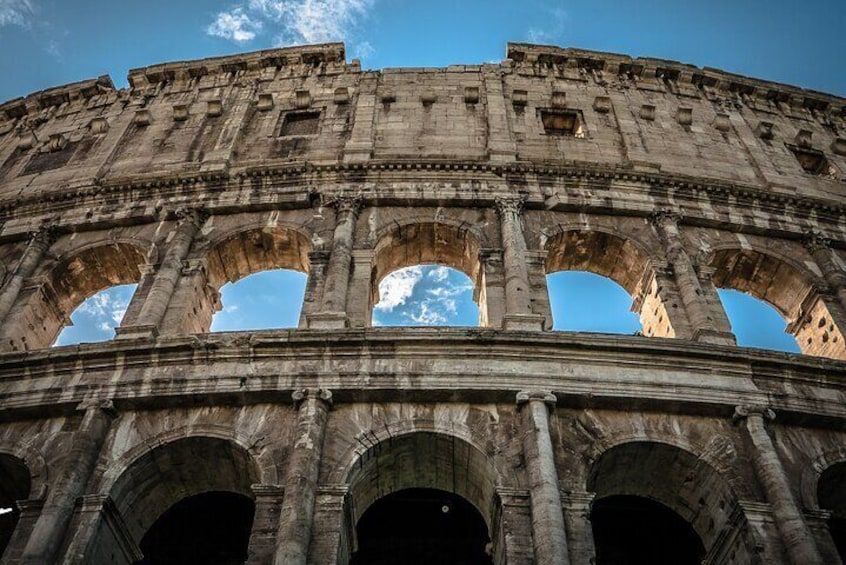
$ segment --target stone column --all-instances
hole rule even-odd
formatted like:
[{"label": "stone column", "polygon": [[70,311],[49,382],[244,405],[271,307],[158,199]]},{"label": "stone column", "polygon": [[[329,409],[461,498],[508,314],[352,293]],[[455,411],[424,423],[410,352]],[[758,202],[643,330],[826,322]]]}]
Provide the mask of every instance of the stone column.
[{"label": "stone column", "polygon": [[305,289],[304,298],[298,325],[299,328],[308,328],[308,318],[316,313],[322,304],[322,291],[325,280],[327,267],[330,256],[329,252],[322,249],[309,252],[309,271]]},{"label": "stone column", "polygon": [[13,273],[0,291],[0,325],[4,322],[15,304],[25,281],[32,276],[40,263],[44,254],[56,239],[57,233],[55,227],[48,226],[31,233],[29,242]]},{"label": "stone column", "polygon": [[504,329],[533,330],[543,330],[543,317],[533,314],[531,299],[531,288],[526,257],[527,250],[520,217],[524,200],[520,197],[506,197],[495,200],[500,219],[505,275],[505,284],[506,314],[504,318]]},{"label": "stone column", "polygon": [[298,405],[298,411],[294,443],[289,456],[284,488],[285,493],[281,511],[274,565],[305,565],[312,530],[316,489],[321,454],[332,396],[330,391],[321,389],[305,389],[293,393],[294,402]]},{"label": "stone column", "polygon": [[478,302],[480,310],[480,326],[485,327],[498,328],[502,327],[505,314],[505,302],[504,275],[502,255],[502,251],[498,249],[482,249],[479,254],[480,269],[479,280],[476,286],[478,290]]},{"label": "stone column", "polygon": [[568,565],[569,561],[566,532],[558,483],[558,479],[549,427],[549,412],[555,406],[557,399],[554,394],[547,392],[522,392],[517,394],[517,403],[521,410],[524,459],[529,477],[532,518],[532,525],[535,557],[537,565]]},{"label": "stone column", "polygon": [[841,306],[846,312],[846,273],[839,267],[835,261],[835,254],[831,247],[831,241],[820,234],[816,232],[811,232],[805,235],[803,243],[819,267],[824,278],[829,287],[830,292],[836,295]]},{"label": "stone column", "polygon": [[661,211],[652,215],[651,220],[664,244],[668,261],[672,268],[678,289],[693,332],[692,339],[702,342],[717,344],[735,345],[735,341],[732,335],[718,330],[710,313],[695,269],[682,243],[679,227],[680,218],[677,214],[666,211]]},{"label": "stone column", "polygon": [[117,334],[119,338],[144,336],[151,337],[158,335],[159,326],[163,319],[182,273],[183,263],[200,228],[208,216],[201,209],[178,209],[176,213],[178,222],[165,254],[157,270],[153,281],[134,326],[119,328]]},{"label": "stone column", "polygon": [[494,529],[491,533],[494,562],[512,565],[532,565],[534,561],[531,508],[530,495],[527,490],[509,488],[500,486],[496,488],[496,494],[499,502],[498,523],[494,523]]},{"label": "stone column", "polygon": [[5,550],[2,554],[4,564],[19,564],[24,548],[43,507],[44,503],[44,499],[29,499],[17,501],[15,503],[19,511],[19,515],[17,523]]},{"label": "stone column", "polygon": [[355,227],[357,218],[362,206],[362,201],[360,197],[340,197],[331,202],[336,210],[336,225],[334,231],[330,257],[327,266],[320,312],[312,314],[308,317],[309,328],[325,329],[345,328],[348,324],[348,317],[346,311],[347,299],[350,281],[350,276]]},{"label": "stone column", "polygon": [[752,461],[756,476],[763,487],[767,498],[772,507],[772,513],[784,547],[791,563],[795,565],[812,565],[823,564],[812,535],[797,504],[792,495],[787,477],[772,440],[767,431],[765,422],[775,419],[774,411],[764,407],[737,406],[734,417],[736,421],[744,420],[745,429],[753,446]]},{"label": "stone column", "polygon": [[104,494],[82,495],[77,506],[77,517],[74,521],[76,527],[61,563],[68,565],[113,562],[112,556],[117,553],[123,557],[123,562],[136,563],[143,559],[143,554],[133,538],[123,517],[109,496]]},{"label": "stone column", "polygon": [[353,531],[354,527],[349,523],[347,501],[349,486],[345,484],[325,484],[319,486],[316,493],[316,498],[314,522],[312,541],[310,545],[308,563],[312,564],[333,563],[345,564],[349,563],[352,543]]},{"label": "stone column", "polygon": [[85,411],[79,428],[73,435],[71,448],[64,460],[55,479],[50,486],[43,508],[23,552],[21,563],[28,565],[40,565],[56,562],[57,553],[63,541],[78,498],[83,494],[86,485],[92,474],[102,446],[108,433],[115,411],[111,401],[94,401],[81,404],[78,409]]},{"label": "stone column", "polygon": [[568,492],[562,494],[565,521],[570,557],[572,563],[594,563],[596,559],[596,554],[591,521],[590,517],[592,504],[596,493],[588,492]]},{"label": "stone column", "polygon": [[255,511],[249,543],[247,565],[269,565],[273,563],[276,544],[276,534],[279,528],[280,513],[284,498],[284,488],[279,485],[273,485],[253,484],[251,489],[255,497]]}]

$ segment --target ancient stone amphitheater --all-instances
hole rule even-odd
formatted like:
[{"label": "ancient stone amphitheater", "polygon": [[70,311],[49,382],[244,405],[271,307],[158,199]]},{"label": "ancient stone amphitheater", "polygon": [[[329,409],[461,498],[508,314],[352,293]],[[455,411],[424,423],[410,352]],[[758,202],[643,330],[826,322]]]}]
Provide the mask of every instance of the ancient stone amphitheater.
[{"label": "ancient stone amphitheater", "polygon": [[[59,87],[0,104],[0,348],[0,545],[4,563],[496,564],[787,563],[802,565],[838,563],[846,545],[846,222],[846,99],[670,61],[512,43],[503,63],[363,72],[338,43],[158,65],[129,72],[129,89],[116,90],[108,76]],[[481,323],[473,328],[371,328],[379,281],[401,267],[436,263],[465,272],[474,283]],[[546,275],[563,270],[589,271],[614,280],[629,292],[644,329],[635,336],[552,331]],[[210,334],[222,284],[277,267],[308,273],[299,328]],[[737,289],[764,300],[781,312],[803,355],[738,348],[716,289]],[[139,284],[114,341],[51,348],[72,311],[95,292],[125,282]]]}]

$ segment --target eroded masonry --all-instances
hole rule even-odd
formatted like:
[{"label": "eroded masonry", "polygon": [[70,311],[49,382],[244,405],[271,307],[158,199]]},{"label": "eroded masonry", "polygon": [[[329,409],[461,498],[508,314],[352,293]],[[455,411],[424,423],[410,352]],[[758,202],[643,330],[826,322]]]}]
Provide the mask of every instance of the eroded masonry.
[{"label": "eroded masonry", "polygon": [[[451,563],[545,565],[633,562],[808,565],[838,562],[846,548],[846,99],[669,61],[511,43],[502,64],[366,71],[345,59],[343,44],[325,44],[147,67],[129,72],[130,89],[116,90],[108,76],[59,87],[0,104],[0,509],[2,563],[185,563],[316,564]],[[370,328],[379,282],[398,268],[423,264],[447,265],[470,276],[481,315],[478,328]],[[642,323],[642,336],[553,332],[545,275],[564,270],[591,271],[624,286]],[[210,334],[222,284],[276,267],[308,274],[299,328]],[[738,348],[716,289],[738,289],[772,304],[785,319],[803,355]],[[50,348],[74,309],[95,292],[124,282],[139,284],[114,341]]]}]

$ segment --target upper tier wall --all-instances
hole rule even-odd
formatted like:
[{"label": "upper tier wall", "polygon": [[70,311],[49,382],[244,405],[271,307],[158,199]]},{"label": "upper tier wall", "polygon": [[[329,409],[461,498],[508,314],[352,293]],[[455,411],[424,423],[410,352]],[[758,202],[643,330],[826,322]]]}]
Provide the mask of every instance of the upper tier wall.
[{"label": "upper tier wall", "polygon": [[641,175],[634,178],[683,179],[757,191],[762,197],[821,202],[823,207],[840,208],[846,175],[846,99],[668,61],[511,43],[503,63],[428,69],[391,69],[363,72],[357,62],[346,64],[343,43],[264,51],[190,62],[162,64],[130,71],[130,89],[116,91],[107,77],[51,89],[0,105],[0,216],[18,215],[26,202],[43,202],[100,187],[154,185],[163,179],[206,178],[227,179],[304,162],[317,167],[380,162],[458,162],[478,166],[569,167]]}]

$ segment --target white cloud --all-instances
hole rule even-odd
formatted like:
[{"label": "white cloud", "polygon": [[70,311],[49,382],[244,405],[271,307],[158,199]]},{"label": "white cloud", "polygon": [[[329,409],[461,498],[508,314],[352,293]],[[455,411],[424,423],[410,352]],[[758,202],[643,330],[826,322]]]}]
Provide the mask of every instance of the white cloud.
[{"label": "white cloud", "polygon": [[28,26],[35,11],[35,8],[31,0],[0,0],[0,27],[8,25]]},{"label": "white cloud", "polygon": [[254,39],[257,33],[262,29],[262,25],[260,21],[253,21],[240,7],[228,12],[224,12],[218,13],[216,20],[207,28],[207,34],[214,36],[219,37],[237,42],[245,42]]},{"label": "white cloud", "polygon": [[443,266],[439,266],[429,271],[428,277],[437,282],[443,282],[448,278],[449,274],[449,268]]},{"label": "white cloud", "polygon": [[420,311],[416,314],[410,312],[409,316],[415,323],[426,325],[439,325],[444,323],[447,321],[447,317],[443,314],[431,308],[431,304],[427,301],[425,301],[420,304]]},{"label": "white cloud", "polygon": [[538,44],[553,44],[560,41],[570,16],[565,10],[558,8],[550,9],[542,27],[533,27],[528,30],[527,35],[528,42]]},{"label": "white cloud", "polygon": [[207,34],[238,42],[250,41],[267,29],[274,34],[275,46],[285,46],[346,40],[355,56],[364,58],[373,54],[373,46],[366,41],[357,39],[357,31],[361,23],[365,19],[376,0],[243,0],[231,10],[219,13],[216,20],[207,29]]},{"label": "white cloud", "polygon": [[13,512],[13,508],[0,508],[0,515],[8,514]]},{"label": "white cloud", "polygon": [[120,296],[120,291],[112,287],[96,294],[85,301],[78,307],[77,311],[88,315],[94,320],[94,324],[99,330],[108,331],[120,324],[126,312],[131,295],[131,293],[126,297]]},{"label": "white cloud", "polygon": [[380,282],[379,289],[380,301],[375,307],[377,310],[391,312],[394,308],[404,305],[413,292],[416,285],[423,277],[423,266],[417,266],[397,270],[387,276]]}]

